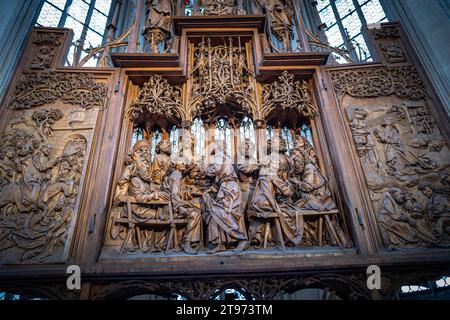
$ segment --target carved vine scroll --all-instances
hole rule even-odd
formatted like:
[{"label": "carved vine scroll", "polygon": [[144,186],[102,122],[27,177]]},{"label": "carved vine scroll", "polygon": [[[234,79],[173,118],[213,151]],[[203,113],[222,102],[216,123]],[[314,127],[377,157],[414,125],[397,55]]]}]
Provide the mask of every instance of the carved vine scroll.
[{"label": "carved vine scroll", "polygon": [[46,71],[44,72],[36,72],[25,74],[17,84],[14,96],[9,106],[12,109],[28,109],[35,106],[40,106],[60,100],[66,103],[80,106],[84,109],[89,109],[93,107],[103,108],[105,103],[107,89],[105,84],[96,82],[91,74],[87,73],[64,73],[58,72]]},{"label": "carved vine scroll", "polygon": [[357,70],[346,70],[329,72],[336,92],[340,99],[346,94],[356,97],[379,97],[394,94],[401,98],[406,98],[416,101],[426,99],[427,95],[425,91],[421,77],[415,68],[411,66],[404,66],[395,68],[361,68]]}]

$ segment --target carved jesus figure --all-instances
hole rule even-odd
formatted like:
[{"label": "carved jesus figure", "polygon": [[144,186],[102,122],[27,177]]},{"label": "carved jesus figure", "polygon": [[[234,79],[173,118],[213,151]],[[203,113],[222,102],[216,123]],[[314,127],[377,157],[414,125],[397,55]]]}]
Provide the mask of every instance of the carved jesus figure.
[{"label": "carved jesus figure", "polygon": [[208,192],[204,197],[206,208],[204,217],[207,227],[207,231],[208,243],[216,246],[208,253],[215,253],[226,250],[226,245],[234,243],[238,243],[235,252],[241,252],[245,247],[248,241],[245,225],[244,217],[242,211],[242,193],[237,180],[238,180],[233,167],[227,160],[224,154],[216,154],[214,161],[207,169],[207,174],[216,178],[219,182],[219,189],[215,198]]}]

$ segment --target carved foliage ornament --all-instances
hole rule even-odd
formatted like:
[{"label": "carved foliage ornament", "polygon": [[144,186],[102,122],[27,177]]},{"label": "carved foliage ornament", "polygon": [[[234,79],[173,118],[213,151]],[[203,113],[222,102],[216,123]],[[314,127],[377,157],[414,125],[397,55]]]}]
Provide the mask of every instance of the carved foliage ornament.
[{"label": "carved foliage ornament", "polygon": [[62,43],[61,42],[58,35],[54,33],[37,33],[34,39],[33,43],[37,44],[38,45],[47,45],[55,47],[60,45]]},{"label": "carved foliage ornament", "polygon": [[284,71],[277,81],[271,84],[263,85],[263,115],[267,116],[272,111],[276,108],[287,109],[293,109],[298,111],[298,113],[306,117],[314,117],[318,115],[318,111],[314,104],[306,81],[294,81],[294,75],[290,74],[286,71]]},{"label": "carved foliage ornament", "polygon": [[158,75],[158,76],[151,76],[147,83],[145,83],[139,94],[139,98],[130,105],[127,110],[127,114],[132,120],[136,120],[140,114],[146,111],[158,115],[169,117],[176,115],[182,118],[184,113],[181,98],[181,88],[176,86],[171,86],[167,80]]},{"label": "carved foliage ornament", "polygon": [[371,294],[365,285],[366,283],[362,275],[358,274],[317,274],[312,276],[304,277],[280,278],[276,277],[258,278],[251,278],[212,280],[202,279],[195,281],[160,281],[156,282],[148,281],[135,281],[133,280],[120,282],[104,287],[96,287],[93,293],[92,299],[106,299],[129,298],[129,296],[123,296],[124,292],[147,292],[166,297],[172,297],[178,293],[189,300],[202,300],[213,299],[223,290],[229,288],[236,288],[248,298],[263,299],[268,300],[279,299],[282,294],[295,292],[295,291],[308,288],[331,288],[337,292],[337,294],[343,298],[351,300],[371,300]]},{"label": "carved foliage ornament", "polygon": [[80,106],[84,109],[89,109],[95,106],[100,107],[104,107],[107,91],[107,86],[103,83],[96,82],[92,74],[84,73],[68,73],[46,72],[41,72],[37,73],[31,73],[27,74],[17,83],[15,95],[9,106],[12,109],[27,109],[61,100],[66,103]]},{"label": "carved foliage ornament", "polygon": [[395,94],[401,98],[405,98],[416,101],[426,99],[427,95],[424,88],[423,83],[418,72],[414,67],[407,66],[396,68],[380,68],[338,71],[330,72],[331,79],[332,79],[335,91],[340,99],[346,94],[356,97],[375,97],[386,96],[391,94]]},{"label": "carved foliage ornament", "polygon": [[400,37],[400,33],[398,29],[396,27],[392,27],[390,28],[385,28],[377,29],[373,29],[372,32],[373,35],[375,40],[393,38],[398,38]]}]

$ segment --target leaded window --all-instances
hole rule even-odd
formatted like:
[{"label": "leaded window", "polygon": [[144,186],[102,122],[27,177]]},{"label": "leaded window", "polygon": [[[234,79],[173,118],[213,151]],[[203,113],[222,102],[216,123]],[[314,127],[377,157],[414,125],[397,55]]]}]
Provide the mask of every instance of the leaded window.
[{"label": "leaded window", "polygon": [[[329,44],[332,46],[349,52],[349,56],[355,61],[368,62],[372,61],[371,55],[368,48],[362,33],[360,29],[368,24],[380,23],[388,21],[379,0],[320,0],[316,3],[320,18],[325,25],[325,31]],[[342,63],[346,61],[343,58],[333,53],[337,62]]]},{"label": "leaded window", "polygon": [[[74,33],[73,43],[68,54],[67,61],[67,66],[76,66],[84,57],[88,55],[90,49],[101,46],[103,42],[104,35],[112,0],[45,0],[36,23],[37,26],[67,28],[73,29]],[[94,57],[83,66],[89,67],[96,66],[99,57]]]}]

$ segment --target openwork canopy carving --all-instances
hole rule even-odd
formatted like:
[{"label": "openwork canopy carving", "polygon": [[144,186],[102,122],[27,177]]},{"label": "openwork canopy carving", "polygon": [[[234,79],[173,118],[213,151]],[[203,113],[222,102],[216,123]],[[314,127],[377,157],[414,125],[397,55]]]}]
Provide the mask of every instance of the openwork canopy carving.
[{"label": "openwork canopy carving", "polygon": [[417,101],[425,99],[427,96],[421,79],[419,74],[415,68],[411,66],[405,66],[397,68],[378,68],[338,71],[330,72],[331,78],[333,82],[334,88],[339,97],[342,98],[346,93],[355,97],[375,97],[386,96],[391,94],[395,94],[399,97]]},{"label": "openwork canopy carving", "polygon": [[176,115],[182,119],[184,114],[181,98],[181,88],[175,86],[171,86],[166,79],[158,75],[150,77],[149,81],[145,83],[139,94],[139,98],[130,105],[127,111],[129,117],[134,120],[138,118],[140,114],[146,111],[158,115],[169,117]]},{"label": "openwork canopy carving", "polygon": [[237,47],[231,36],[227,44],[215,46],[211,46],[211,39],[202,42],[195,51],[195,65],[191,72],[194,78],[194,85],[193,96],[189,108],[194,116],[230,101],[234,101],[238,103],[246,113],[252,114],[256,107],[251,84],[248,79],[253,75],[245,60],[245,56],[240,44]]},{"label": "openwork canopy carving", "polygon": [[89,109],[95,106],[100,107],[104,107],[107,90],[106,84],[102,83],[96,82],[92,74],[86,73],[67,73],[45,72],[27,74],[20,80],[16,86],[15,96],[10,104],[10,108],[15,109],[28,109],[61,100],[66,103],[73,105],[78,105],[85,109]]},{"label": "openwork canopy carving", "polygon": [[314,117],[318,115],[318,111],[314,104],[306,81],[294,81],[294,75],[290,74],[286,71],[284,71],[277,81],[271,84],[263,85],[263,107],[262,111],[264,116],[266,116],[276,108],[289,109],[297,110],[300,115],[307,117]]}]

